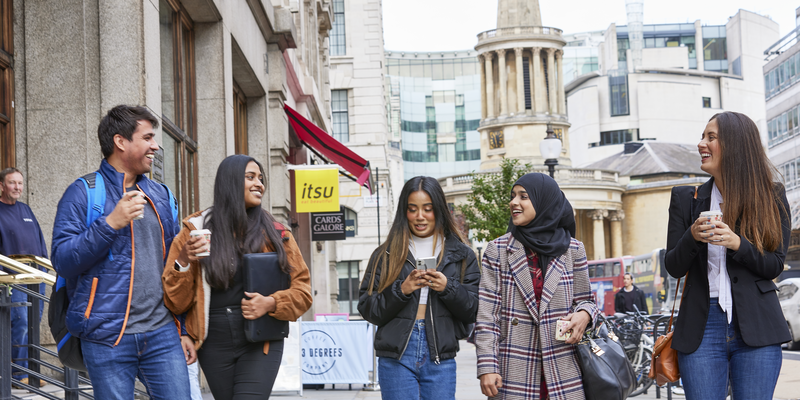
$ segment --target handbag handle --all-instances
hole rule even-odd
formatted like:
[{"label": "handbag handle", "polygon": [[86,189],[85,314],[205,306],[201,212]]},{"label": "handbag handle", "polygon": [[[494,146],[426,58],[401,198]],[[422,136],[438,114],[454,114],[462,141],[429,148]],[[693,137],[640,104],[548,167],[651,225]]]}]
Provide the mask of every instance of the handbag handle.
[{"label": "handbag handle", "polygon": [[[665,334],[671,332],[673,328],[673,321],[675,308],[675,304],[677,300],[678,291],[680,287],[680,283],[682,278],[679,278],[676,286],[675,295],[673,302],[673,306],[671,316],[669,322],[668,330]],[[682,307],[683,296],[685,293],[686,286],[686,282],[684,282],[684,289],[681,295],[681,305]],[[695,188],[693,198],[697,199],[698,188],[696,185]],[[686,277],[688,282],[688,270],[684,277]]]}]

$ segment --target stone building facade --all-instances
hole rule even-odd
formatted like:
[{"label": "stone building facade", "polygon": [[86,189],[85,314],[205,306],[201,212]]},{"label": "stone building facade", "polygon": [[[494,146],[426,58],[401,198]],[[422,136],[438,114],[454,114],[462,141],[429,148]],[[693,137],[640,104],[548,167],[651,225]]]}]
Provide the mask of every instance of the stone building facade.
[{"label": "stone building facade", "polygon": [[[330,0],[142,0],[81,0],[69,2],[2,0],[0,67],[3,71],[0,164],[19,168],[26,177],[26,190],[21,200],[33,207],[49,243],[58,200],[71,181],[97,168],[102,158],[95,131],[102,116],[117,104],[144,105],[162,121],[156,137],[162,148],[160,168],[154,168],[153,178],[165,181],[178,197],[181,217],[212,205],[214,176],[218,165],[228,154],[249,154],[264,164],[268,179],[264,206],[293,231],[313,277],[329,275],[329,261],[312,256],[308,215],[292,212],[292,177],[286,164],[305,164],[311,159],[290,128],[282,106],[287,104],[327,131],[331,126],[328,42],[333,17]],[[314,304],[309,316],[318,308],[331,310],[331,287],[313,281]]]}]

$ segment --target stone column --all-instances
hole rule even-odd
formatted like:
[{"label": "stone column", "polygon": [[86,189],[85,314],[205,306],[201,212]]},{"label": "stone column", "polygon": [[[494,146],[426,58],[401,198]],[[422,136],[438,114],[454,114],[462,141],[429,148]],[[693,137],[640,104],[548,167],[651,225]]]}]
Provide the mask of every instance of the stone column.
[{"label": "stone column", "polygon": [[608,211],[597,209],[589,212],[589,216],[593,221],[593,234],[594,260],[606,259],[605,248],[604,225],[603,219],[608,216]]},{"label": "stone column", "polygon": [[[485,90],[486,86],[486,70],[484,66],[485,58],[483,54],[478,55],[480,74],[481,82],[480,84],[481,90]],[[487,95],[482,95],[481,98],[481,111],[482,119],[487,119]]]},{"label": "stone column", "polygon": [[500,115],[508,115],[508,110],[507,87],[508,82],[506,70],[506,66],[505,49],[497,50],[499,65],[498,63],[499,71],[499,83],[498,81],[500,92]]},{"label": "stone column", "polygon": [[486,81],[485,92],[486,103],[487,113],[487,119],[495,118],[496,114],[494,106],[494,94],[493,71],[492,60],[493,56],[491,52],[486,52],[488,53],[484,53],[485,63],[485,77]]},{"label": "stone column", "polygon": [[532,68],[533,72],[530,80],[532,103],[532,110],[534,113],[543,111],[544,108],[542,98],[542,93],[544,93],[545,88],[541,84],[542,78],[541,59],[540,55],[541,49],[540,47],[532,47]]},{"label": "stone column", "polygon": [[548,101],[549,111],[551,115],[557,113],[557,102],[556,85],[554,73],[555,71],[554,58],[554,54],[556,49],[552,48],[547,48],[547,74],[548,96]]},{"label": "stone column", "polygon": [[514,48],[516,64],[517,78],[517,112],[521,114],[525,113],[524,81],[523,58],[523,49],[519,47]]},{"label": "stone column", "polygon": [[563,79],[563,67],[562,63],[563,57],[563,51],[564,50],[560,49],[555,52],[557,65],[556,67],[557,79],[557,104],[558,114],[562,115],[566,115],[565,108],[565,99]]},{"label": "stone column", "polygon": [[611,229],[612,257],[621,257],[623,254],[621,221],[625,218],[625,214],[623,210],[617,210],[615,211],[611,211],[609,214]]}]

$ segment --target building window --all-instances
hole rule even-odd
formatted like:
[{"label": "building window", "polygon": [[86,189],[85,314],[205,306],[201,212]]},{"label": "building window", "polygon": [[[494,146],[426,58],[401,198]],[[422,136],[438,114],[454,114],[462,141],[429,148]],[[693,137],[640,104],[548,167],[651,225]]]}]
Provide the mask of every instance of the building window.
[{"label": "building window", "polygon": [[703,108],[711,108],[711,101],[710,97],[703,97],[702,100],[703,104]]},{"label": "building window", "polygon": [[330,33],[330,56],[337,56],[346,55],[346,44],[345,19],[344,0],[333,0],[334,19]]},{"label": "building window", "polygon": [[359,261],[342,261],[337,263],[337,271],[339,287],[338,301],[340,313],[347,313],[351,315],[358,314],[357,306],[359,297],[358,293],[359,289]]},{"label": "building window", "polygon": [[13,42],[13,0],[0,0],[0,124],[0,169],[16,166],[15,153],[14,114],[12,104],[14,99]]},{"label": "building window", "polygon": [[629,115],[628,90],[627,73],[622,70],[618,70],[615,72],[609,72],[609,77],[611,112],[611,116],[616,116]]},{"label": "building window", "polygon": [[332,90],[331,93],[332,119],[333,137],[343,143],[349,142],[349,130],[348,107],[348,95],[347,90]]},{"label": "building window", "polygon": [[620,130],[601,132],[600,135],[600,142],[590,144],[590,147],[604,146],[609,145],[622,144],[628,142],[635,141],[639,141],[639,134],[638,129],[628,129],[626,130]]},{"label": "building window", "polygon": [[248,143],[247,120],[247,100],[236,82],[234,81],[233,86],[234,130],[235,152],[237,154],[248,154]]},{"label": "building window", "polygon": [[192,21],[184,8],[173,0],[159,0],[162,91],[162,125],[164,134],[162,140],[164,151],[164,180],[176,195],[182,218],[196,211],[199,207],[197,176],[196,109],[195,81],[194,42]]}]

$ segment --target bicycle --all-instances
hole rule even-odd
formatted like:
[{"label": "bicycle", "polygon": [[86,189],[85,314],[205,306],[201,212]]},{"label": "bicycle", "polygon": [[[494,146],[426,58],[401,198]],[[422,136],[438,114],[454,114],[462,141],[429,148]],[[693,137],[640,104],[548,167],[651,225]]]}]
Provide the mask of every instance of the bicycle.
[{"label": "bicycle", "polygon": [[648,375],[650,370],[654,340],[648,333],[653,322],[649,317],[641,313],[635,305],[636,312],[620,313],[615,314],[614,323],[615,331],[634,370],[637,381],[634,389],[628,397],[634,397],[644,393],[652,386],[653,382]]}]

